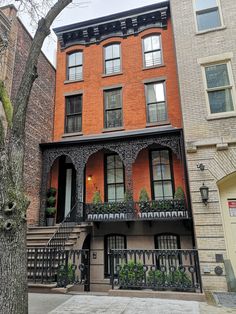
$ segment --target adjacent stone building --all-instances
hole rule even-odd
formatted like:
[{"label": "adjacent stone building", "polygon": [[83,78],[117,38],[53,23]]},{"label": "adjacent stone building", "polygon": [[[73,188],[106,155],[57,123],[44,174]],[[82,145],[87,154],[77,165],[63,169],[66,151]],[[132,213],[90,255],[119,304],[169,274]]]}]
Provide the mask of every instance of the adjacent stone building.
[{"label": "adjacent stone building", "polygon": [[[214,0],[210,1],[192,0],[170,0],[178,69],[184,128],[193,214],[196,244],[199,252],[203,285],[204,289],[227,290],[227,280],[228,276],[233,280],[232,269],[236,275],[236,97],[235,93],[236,71],[236,4],[234,0]],[[209,199],[203,203],[199,189],[204,184],[209,190]]]},{"label": "adjacent stone building", "polygon": [[[55,82],[55,69],[42,52],[39,57],[38,68],[38,72],[39,76],[34,83],[31,94],[27,113],[26,128],[26,144],[25,159],[24,182],[26,193],[31,202],[27,212],[28,220],[28,224],[37,224],[38,220],[40,201],[41,164],[41,154],[39,146],[40,142],[45,142],[51,140],[52,136],[54,104]],[[17,16],[17,9],[12,5],[4,7],[0,7],[0,22],[2,45],[6,44],[7,48],[2,50],[0,66],[0,80],[4,81],[8,93],[13,101],[20,83],[32,39],[32,37]]]}]

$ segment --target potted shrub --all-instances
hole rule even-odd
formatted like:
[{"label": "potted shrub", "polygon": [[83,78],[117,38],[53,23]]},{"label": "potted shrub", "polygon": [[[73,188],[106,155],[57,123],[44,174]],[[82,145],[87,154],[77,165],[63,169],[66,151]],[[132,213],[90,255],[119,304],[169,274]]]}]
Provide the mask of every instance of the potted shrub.
[{"label": "potted shrub", "polygon": [[[176,190],[174,194],[174,201],[175,199],[178,203],[176,207],[174,204],[174,207],[179,208],[181,209],[179,210],[177,210],[176,213],[177,215],[181,215],[185,214],[183,212],[185,209],[185,195],[182,187],[180,185]],[[181,207],[179,205],[180,203]]]},{"label": "potted shrub", "polygon": [[101,207],[102,200],[101,196],[100,191],[95,191],[93,195],[92,202],[93,206],[92,204],[92,217],[93,219],[97,219],[98,217],[99,212]]},{"label": "potted shrub", "polygon": [[147,191],[145,188],[142,188],[140,192],[139,199],[139,207],[141,211],[141,217],[146,218],[148,217],[148,213],[150,209],[150,205],[149,203],[150,199]]},{"label": "potted shrub", "polygon": [[47,207],[46,210],[46,216],[47,226],[52,226],[54,225],[54,221],[55,217],[56,209],[55,207]]},{"label": "potted shrub", "polygon": [[135,263],[132,259],[127,263],[122,265],[120,270],[118,273],[118,277],[121,289],[142,289],[145,278],[145,271],[142,263],[140,262]]},{"label": "potted shrub", "polygon": [[55,208],[56,202],[56,189],[52,187],[48,189],[47,194],[47,199],[46,216],[47,226],[53,226],[54,224],[54,220],[56,212],[56,206]]}]

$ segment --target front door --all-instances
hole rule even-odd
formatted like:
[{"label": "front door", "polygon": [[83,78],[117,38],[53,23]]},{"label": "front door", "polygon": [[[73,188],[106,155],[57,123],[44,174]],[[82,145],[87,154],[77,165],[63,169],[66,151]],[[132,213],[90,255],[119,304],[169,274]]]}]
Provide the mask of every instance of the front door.
[{"label": "front door", "polygon": [[224,230],[227,249],[228,257],[231,261],[235,276],[236,274],[236,173],[233,174],[224,179],[219,183],[219,188],[221,203],[221,207],[224,226]]},{"label": "front door", "polygon": [[63,221],[65,217],[66,217],[73,207],[75,203],[75,199],[76,177],[75,169],[72,163],[67,158],[63,158],[60,160],[59,171],[59,181],[58,192],[57,219],[57,223],[59,223]]}]

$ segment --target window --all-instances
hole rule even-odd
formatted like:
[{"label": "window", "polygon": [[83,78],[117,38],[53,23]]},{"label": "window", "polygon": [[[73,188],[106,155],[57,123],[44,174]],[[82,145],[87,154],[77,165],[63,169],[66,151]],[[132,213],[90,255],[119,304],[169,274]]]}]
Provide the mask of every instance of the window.
[{"label": "window", "polygon": [[146,93],[147,113],[147,122],[150,123],[156,123],[164,121],[168,120],[167,119],[167,112],[166,108],[165,91],[165,82],[162,82],[158,83],[146,84]]},{"label": "window", "polygon": [[105,128],[110,128],[121,127],[122,125],[122,112],[121,93],[121,89],[114,89],[112,90],[106,91],[104,92],[105,102]]},{"label": "window", "polygon": [[[155,249],[164,250],[176,250],[180,249],[180,239],[178,235],[165,233],[167,234],[159,234],[155,236]],[[157,258],[156,262],[158,267],[163,266],[163,264],[166,268],[166,272],[169,273],[171,265],[172,266],[178,267],[180,263],[182,257],[177,254],[175,254],[171,255],[171,254],[167,256],[166,255],[162,256],[160,254]]]},{"label": "window", "polygon": [[66,128],[66,133],[80,132],[82,129],[82,95],[77,95],[73,96],[67,96],[66,99],[66,125],[65,130]]},{"label": "window", "polygon": [[118,73],[121,71],[121,67],[120,48],[120,44],[113,44],[108,46],[107,45],[104,49],[105,61],[105,74],[109,74]]},{"label": "window", "polygon": [[106,158],[106,188],[105,186],[106,194],[106,201],[111,202],[119,201],[123,201],[124,199],[124,194],[125,190],[124,183],[124,167],[119,155],[113,154],[115,155],[107,155]]},{"label": "window", "polygon": [[151,67],[156,66],[162,64],[162,59],[161,44],[160,35],[153,35],[143,39],[143,43],[144,61],[144,67]]},{"label": "window", "polygon": [[[109,277],[111,275],[110,266],[110,256],[107,254],[109,253],[111,249],[126,249],[127,245],[126,238],[124,235],[109,235],[105,237],[104,250],[104,257],[105,273],[105,277]],[[114,261],[114,275],[116,272],[116,266],[118,262],[119,261]]]},{"label": "window", "polygon": [[68,55],[68,60],[67,75],[67,79],[70,80],[74,81],[75,80],[82,80],[83,76],[83,67],[82,52],[76,52]]},{"label": "window", "polygon": [[152,189],[153,199],[157,200],[168,199],[172,199],[173,197],[173,180],[172,175],[170,158],[170,154],[169,150],[154,150],[156,151],[151,151],[151,167],[152,171],[151,176],[152,181],[151,183]]},{"label": "window", "polygon": [[228,63],[214,64],[205,66],[206,90],[211,114],[229,112],[234,111],[234,107],[232,93],[233,84],[232,79],[229,74],[230,66],[229,61]]},{"label": "window", "polygon": [[221,18],[220,13],[219,0],[195,0],[195,4],[196,18],[198,31],[201,31],[213,29],[221,26]]}]

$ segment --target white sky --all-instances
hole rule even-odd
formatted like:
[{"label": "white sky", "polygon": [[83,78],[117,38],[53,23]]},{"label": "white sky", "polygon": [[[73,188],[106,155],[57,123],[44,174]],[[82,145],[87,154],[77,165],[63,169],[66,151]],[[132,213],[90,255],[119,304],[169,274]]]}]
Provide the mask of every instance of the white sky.
[{"label": "white sky", "polygon": [[[65,25],[79,22],[99,17],[140,7],[156,3],[163,1],[164,0],[90,0],[86,7],[76,7],[71,5],[64,9],[64,11],[58,16],[53,25],[53,28]],[[56,44],[56,38],[54,34],[50,39],[45,40],[43,50],[46,55],[53,64],[55,64]],[[29,20],[26,16],[21,16],[21,19],[27,28],[29,31],[30,29]],[[33,31],[30,32],[33,34]]]}]

